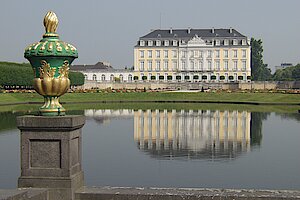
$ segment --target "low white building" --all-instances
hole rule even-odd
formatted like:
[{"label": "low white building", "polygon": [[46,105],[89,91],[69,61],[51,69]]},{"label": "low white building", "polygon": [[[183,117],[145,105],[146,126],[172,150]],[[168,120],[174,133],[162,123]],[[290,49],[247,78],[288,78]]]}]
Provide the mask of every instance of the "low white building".
[{"label": "low white building", "polygon": [[73,71],[77,71],[83,73],[85,77],[85,80],[89,81],[104,82],[132,82],[133,80],[134,74],[133,76],[133,71],[124,69],[114,69],[110,64],[101,62],[99,62],[94,65],[75,65],[71,66],[71,70]]}]

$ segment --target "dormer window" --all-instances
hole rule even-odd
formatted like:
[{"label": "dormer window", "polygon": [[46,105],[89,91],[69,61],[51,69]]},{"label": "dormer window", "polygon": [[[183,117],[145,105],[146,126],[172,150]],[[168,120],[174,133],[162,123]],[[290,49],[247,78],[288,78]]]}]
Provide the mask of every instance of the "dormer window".
[{"label": "dormer window", "polygon": [[242,41],[242,45],[246,45],[246,40],[244,38]]},{"label": "dormer window", "polygon": [[164,43],[165,46],[169,46],[169,41],[167,40],[165,40]]},{"label": "dormer window", "polygon": [[140,46],[145,46],[145,41],[141,40],[140,41]]},{"label": "dormer window", "polygon": [[173,40],[173,46],[177,46],[177,40]]},{"label": "dormer window", "polygon": [[220,46],[220,40],[216,40],[216,46]]},{"label": "dormer window", "polygon": [[229,40],[227,39],[224,40],[224,45],[229,45]]},{"label": "dormer window", "polygon": [[151,40],[148,41],[148,46],[153,46],[153,41]]},{"label": "dormer window", "polygon": [[159,40],[156,41],[156,46],[161,46],[161,41]]},{"label": "dormer window", "polygon": [[233,41],[233,45],[238,45],[238,42],[235,38]]}]

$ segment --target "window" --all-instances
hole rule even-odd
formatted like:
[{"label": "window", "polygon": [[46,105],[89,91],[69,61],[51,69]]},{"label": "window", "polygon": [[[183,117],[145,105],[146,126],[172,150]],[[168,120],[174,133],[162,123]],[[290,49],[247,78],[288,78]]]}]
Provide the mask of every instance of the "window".
[{"label": "window", "polygon": [[152,61],[148,61],[148,71],[152,71]]},{"label": "window", "polygon": [[159,80],[164,80],[164,76],[162,75],[160,75],[159,78]]},{"label": "window", "polygon": [[102,74],[101,79],[103,81],[107,80],[106,79],[104,74]]},{"label": "window", "polygon": [[140,70],[143,71],[144,69],[144,61],[141,61],[140,64]]},{"label": "window", "polygon": [[245,71],[246,69],[246,61],[242,61],[242,70]]},{"label": "window", "polygon": [[212,56],[212,51],[210,50],[208,50],[208,56],[206,57],[211,58]]},{"label": "window", "polygon": [[167,40],[165,40],[164,44],[165,46],[169,46],[169,41]]},{"label": "window", "polygon": [[168,50],[164,50],[164,58],[168,58]]},{"label": "window", "polygon": [[233,50],[233,57],[236,58],[237,58],[238,54],[237,50]]},{"label": "window", "polygon": [[168,69],[168,61],[164,61],[164,70],[167,71]]},{"label": "window", "polygon": [[160,61],[156,61],[156,71],[159,71],[160,69]]},{"label": "window", "polygon": [[147,80],[147,76],[143,75],[145,76],[142,76],[142,80]]},{"label": "window", "polygon": [[242,50],[242,57],[245,58],[246,58],[246,50]]},{"label": "window", "polygon": [[212,62],[210,61],[208,61],[208,70],[212,70]]},{"label": "window", "polygon": [[161,46],[161,41],[159,40],[156,41],[156,46]]},{"label": "window", "polygon": [[173,46],[177,46],[177,40],[173,40]]},{"label": "window", "polygon": [[120,82],[123,82],[123,75],[121,73],[119,76]]},{"label": "window", "polygon": [[85,81],[86,80],[88,80],[88,78],[87,74],[84,74]]},{"label": "window", "polygon": [[204,57],[203,56],[203,51],[200,51],[199,54],[200,58]]},{"label": "window", "polygon": [[198,75],[194,75],[193,78],[194,80],[198,80],[199,78],[199,76]]},{"label": "window", "polygon": [[189,62],[191,63],[191,70],[194,70],[195,65],[194,67],[194,61]]},{"label": "window", "polygon": [[185,70],[186,66],[186,65],[185,61],[182,61],[181,64],[181,69],[184,70]]},{"label": "window", "polygon": [[156,58],[160,58],[160,50],[156,50]]},{"label": "window", "polygon": [[177,51],[176,50],[172,50],[172,54],[173,58],[177,58]]},{"label": "window", "polygon": [[220,70],[220,61],[215,61],[215,68],[216,70]]},{"label": "window", "polygon": [[220,50],[216,50],[215,52],[216,58],[219,58],[220,56]]},{"label": "window", "polygon": [[173,61],[172,64],[173,66],[172,67],[174,71],[177,70],[177,61]]},{"label": "window", "polygon": [[148,50],[148,57],[151,58],[152,58],[152,50]]},{"label": "window", "polygon": [[156,80],[156,77],[152,75],[150,78],[152,80]]},{"label": "window", "polygon": [[233,41],[233,45],[238,45],[238,42],[235,38]]},{"label": "window", "polygon": [[140,58],[144,58],[144,51],[142,50],[140,50]]},{"label": "window", "polygon": [[228,69],[228,61],[224,61],[224,70],[227,71]]},{"label": "window", "polygon": [[233,61],[233,70],[236,71],[237,71],[237,67],[238,63],[237,61]]},{"label": "window", "polygon": [[199,51],[197,50],[195,50],[193,51],[194,57],[198,57],[199,55]]},{"label": "window", "polygon": [[220,46],[220,40],[216,40],[216,46]]},{"label": "window", "polygon": [[179,75],[177,75],[176,78],[176,80],[181,80],[181,76]]},{"label": "window", "polygon": [[112,73],[110,76],[110,81],[114,81],[114,75]]},{"label": "window", "polygon": [[229,40],[227,39],[224,40],[224,45],[229,45]]},{"label": "window", "polygon": [[172,80],[172,76],[170,75],[168,75],[167,78],[167,80],[170,80],[168,81]]},{"label": "window", "polygon": [[242,40],[242,45],[246,45],[247,44],[245,39]]},{"label": "window", "polygon": [[93,74],[92,80],[95,81],[97,80],[97,78],[96,74]]},{"label": "window", "polygon": [[153,46],[153,41],[151,40],[148,41],[148,46]]},{"label": "window", "polygon": [[130,73],[128,76],[128,81],[132,81],[132,75]]},{"label": "window", "polygon": [[203,62],[201,60],[199,63],[199,69],[202,70],[203,70]]},{"label": "window", "polygon": [[184,77],[185,80],[189,80],[191,78],[187,75],[185,76]]},{"label": "window", "polygon": [[186,57],[186,51],[181,51],[181,57],[184,58]]},{"label": "window", "polygon": [[238,80],[243,80],[243,76],[238,76]]},{"label": "window", "polygon": [[141,40],[140,41],[140,46],[145,46],[145,41]]},{"label": "window", "polygon": [[228,50],[224,50],[224,57],[227,58],[228,58]]}]

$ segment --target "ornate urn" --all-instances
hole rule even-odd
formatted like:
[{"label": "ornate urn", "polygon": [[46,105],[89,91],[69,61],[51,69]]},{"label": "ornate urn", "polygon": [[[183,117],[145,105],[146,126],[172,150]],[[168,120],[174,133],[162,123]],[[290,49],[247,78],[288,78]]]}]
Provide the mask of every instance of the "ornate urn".
[{"label": "ornate urn", "polygon": [[65,93],[69,89],[70,85],[70,81],[68,77],[69,70],[69,66],[78,55],[77,49],[72,45],[67,43],[60,40],[58,35],[56,31],[58,24],[58,18],[54,12],[49,11],[46,15],[44,19],[44,24],[46,32],[43,36],[43,39],[38,42],[28,46],[25,50],[24,57],[28,59],[33,68],[34,76],[33,84],[34,88],[38,93],[44,97],[44,104],[39,110],[41,115],[52,116],[65,115],[65,110],[59,102],[59,97]]}]

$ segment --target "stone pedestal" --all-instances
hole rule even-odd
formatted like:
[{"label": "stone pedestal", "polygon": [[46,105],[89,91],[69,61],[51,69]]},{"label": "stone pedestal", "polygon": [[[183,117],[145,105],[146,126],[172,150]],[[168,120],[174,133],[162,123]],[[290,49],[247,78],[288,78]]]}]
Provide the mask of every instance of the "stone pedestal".
[{"label": "stone pedestal", "polygon": [[49,188],[49,195],[50,199],[74,199],[74,191],[83,186],[83,174],[81,160],[81,149],[82,142],[81,129],[85,122],[85,116],[59,116],[55,117],[37,116],[22,116],[17,118],[17,125],[21,132],[21,175],[18,181],[18,188]]}]

